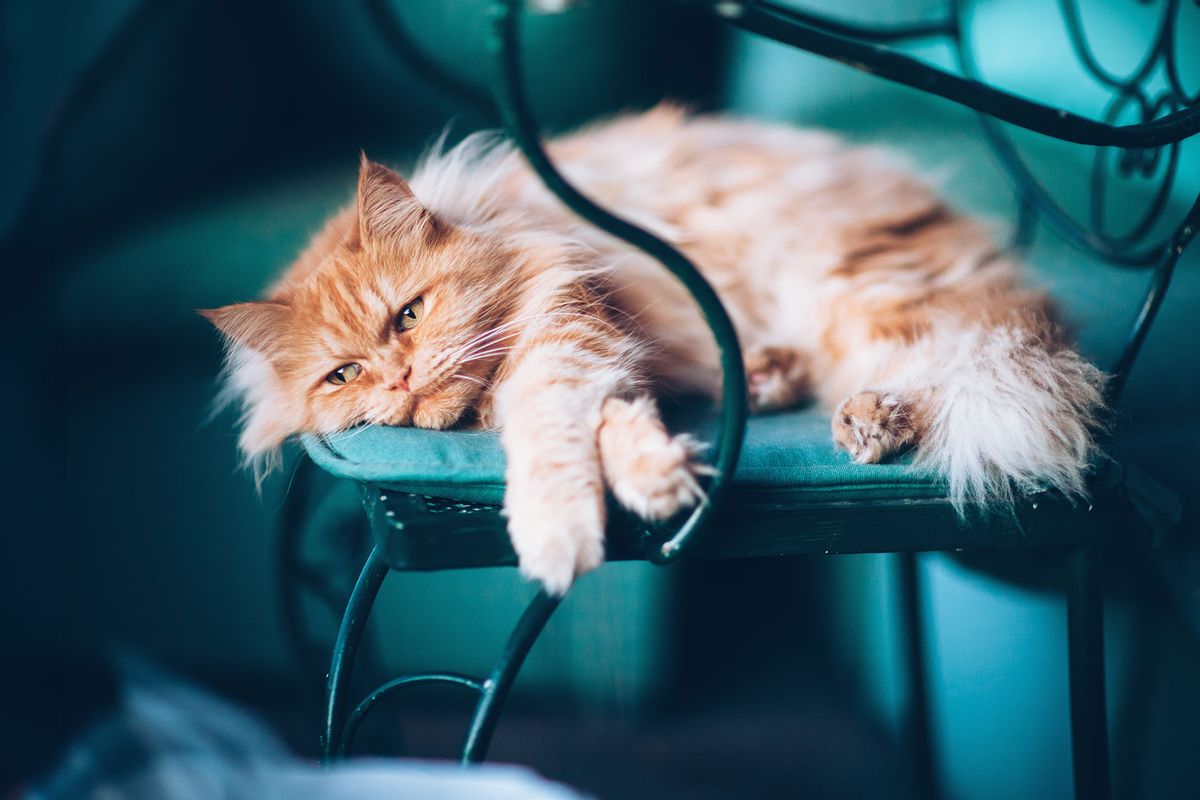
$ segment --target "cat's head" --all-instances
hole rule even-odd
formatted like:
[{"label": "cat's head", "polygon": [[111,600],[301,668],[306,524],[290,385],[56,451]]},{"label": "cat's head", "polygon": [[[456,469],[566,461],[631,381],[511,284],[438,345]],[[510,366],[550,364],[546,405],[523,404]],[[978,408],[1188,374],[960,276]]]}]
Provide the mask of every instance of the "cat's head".
[{"label": "cat's head", "polygon": [[241,402],[244,414],[239,446],[260,477],[272,467],[281,444],[294,433],[332,433],[361,423],[443,428],[453,425],[471,411],[512,339],[520,261],[506,250],[503,240],[453,225],[424,208],[401,176],[363,157],[355,204],[338,215],[264,301],[241,303],[200,312],[222,332],[228,345],[226,400]]}]

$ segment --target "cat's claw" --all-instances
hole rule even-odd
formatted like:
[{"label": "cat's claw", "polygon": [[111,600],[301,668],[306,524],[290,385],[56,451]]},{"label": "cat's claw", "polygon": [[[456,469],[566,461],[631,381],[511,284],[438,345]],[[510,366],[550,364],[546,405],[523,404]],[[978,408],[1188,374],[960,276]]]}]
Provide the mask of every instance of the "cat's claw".
[{"label": "cat's claw", "polygon": [[639,448],[623,477],[612,484],[612,492],[621,505],[646,520],[666,520],[684,508],[692,507],[705,496],[695,475],[705,468],[692,462],[692,453],[697,449],[687,437],[680,436]]},{"label": "cat's claw", "polygon": [[839,405],[832,418],[832,430],[835,443],[847,451],[856,463],[863,464],[877,463],[915,441],[917,433],[908,405],[897,396],[889,393],[869,391],[851,396]]},{"label": "cat's claw", "polygon": [[663,426],[651,401],[647,397],[632,401],[609,399],[603,409],[603,422],[599,434],[600,450],[606,481],[619,503],[643,519],[665,520],[684,508],[692,507],[705,497],[697,477],[709,468],[694,461],[700,446],[687,435],[671,436]]}]

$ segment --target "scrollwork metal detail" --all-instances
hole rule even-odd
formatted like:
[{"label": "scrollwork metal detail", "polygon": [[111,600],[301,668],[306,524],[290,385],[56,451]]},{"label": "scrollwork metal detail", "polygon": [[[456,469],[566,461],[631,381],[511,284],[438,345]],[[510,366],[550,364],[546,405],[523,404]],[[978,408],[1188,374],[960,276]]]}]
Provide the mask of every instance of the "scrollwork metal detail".
[{"label": "scrollwork metal detail", "polygon": [[[1104,242],[1111,252],[1121,252],[1142,242],[1156,226],[1174,189],[1179,162],[1181,143],[1175,142],[1160,148],[1124,148],[1114,154],[1112,148],[1098,148],[1093,159],[1091,182],[1089,221],[1092,232]],[[1114,173],[1122,179],[1158,180],[1150,201],[1140,218],[1123,233],[1111,233],[1106,211],[1108,197],[1109,175]],[[1151,101],[1139,86],[1137,90],[1123,93],[1111,101],[1103,119],[1109,122],[1117,120],[1126,108],[1135,106],[1142,122],[1161,116],[1163,110],[1171,111],[1179,109],[1178,98],[1168,90]],[[1150,249],[1161,250],[1161,244]]]},{"label": "scrollwork metal detail", "polygon": [[[983,116],[984,131],[1023,200],[1037,210],[1041,218],[1069,240],[1108,261],[1129,267],[1145,267],[1159,264],[1172,238],[1169,232],[1154,242],[1146,241],[1157,229],[1176,184],[1182,137],[1155,147],[1096,148],[1091,173],[1089,206],[1086,224],[1067,213],[1027,166],[1014,145],[995,121]],[[1116,126],[1131,111],[1136,124],[1146,124],[1196,107],[1200,92],[1190,96],[1180,73],[1177,30],[1182,0],[1165,0],[1148,46],[1134,68],[1122,76],[1106,67],[1088,37],[1079,0],[1059,0],[1059,7],[1071,46],[1085,71],[1112,95],[1102,116],[1104,124]],[[1123,180],[1137,180],[1155,183],[1145,210],[1122,231],[1114,231],[1107,210],[1110,194],[1110,183],[1113,176]],[[982,81],[968,37],[961,27],[956,40],[959,65],[965,75]],[[954,3],[954,15],[961,19],[963,2]],[[1163,88],[1155,89],[1158,76]]]},{"label": "scrollwork metal detail", "polygon": [[[1109,367],[1114,377],[1107,390],[1110,403],[1118,402],[1134,362],[1163,301],[1179,258],[1195,236],[1200,220],[1200,198],[1176,225],[1166,226],[1162,218],[1175,189],[1183,142],[1196,134],[1192,132],[1152,146],[1096,147],[1091,170],[1089,205],[1086,223],[1069,214],[1036,177],[997,120],[981,113],[980,120],[985,135],[1023,203],[1069,242],[1115,265],[1154,270],[1125,341]],[[1123,77],[1106,68],[1088,38],[1078,0],[1060,0],[1059,5],[1071,46],[1084,69],[1100,85],[1108,89],[1111,96],[1103,115],[1103,124],[1116,127],[1132,111],[1136,124],[1144,127],[1163,119],[1200,111],[1200,90],[1189,94],[1180,71],[1178,23],[1183,3],[1179,0],[1164,0],[1150,43],[1135,67]],[[1114,232],[1108,212],[1113,177],[1124,181],[1139,180],[1153,185],[1145,210],[1123,230]],[[954,42],[960,68],[967,77],[981,81],[970,42],[960,24]],[[959,20],[964,0],[952,0],[952,14]],[[1148,5],[1156,0],[1138,0]]]}]

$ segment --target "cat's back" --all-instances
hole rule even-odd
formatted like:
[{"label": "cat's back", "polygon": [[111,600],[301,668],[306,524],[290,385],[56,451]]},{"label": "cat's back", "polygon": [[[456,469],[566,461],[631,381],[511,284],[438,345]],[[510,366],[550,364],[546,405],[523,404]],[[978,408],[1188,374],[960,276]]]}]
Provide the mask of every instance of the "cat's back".
[{"label": "cat's back", "polygon": [[684,245],[711,240],[727,242],[748,236],[772,239],[847,239],[865,225],[889,224],[895,219],[922,214],[940,203],[933,192],[894,156],[874,148],[852,146],[833,134],[775,123],[717,115],[692,115],[676,105],[661,105],[649,111],[596,124],[553,142],[549,148],[565,173],[593,197]]},{"label": "cat's back", "polygon": [[[691,114],[679,106],[664,103],[648,111],[604,120],[550,141],[547,147],[557,167],[589,197],[684,248],[709,272],[770,258],[770,253],[782,250],[819,254],[819,262],[831,268],[855,243],[863,230],[893,227],[926,215],[941,205],[938,197],[892,156],[877,149],[852,146],[830,133],[723,115]],[[517,151],[492,134],[475,134],[449,150],[435,149],[418,167],[411,181],[415,193],[431,210],[454,223],[474,225],[499,232],[548,231],[594,240],[592,234],[543,187]]]},{"label": "cat's back", "polygon": [[746,201],[769,203],[772,195],[781,195],[781,178],[790,185],[789,196],[806,185],[811,189],[835,181],[841,147],[838,140],[830,134],[723,116],[691,115],[678,106],[663,104],[643,113],[626,115],[592,125],[551,143],[550,151],[565,173],[598,200],[643,218],[648,215],[662,226],[680,228],[691,216],[716,209],[735,216]]}]

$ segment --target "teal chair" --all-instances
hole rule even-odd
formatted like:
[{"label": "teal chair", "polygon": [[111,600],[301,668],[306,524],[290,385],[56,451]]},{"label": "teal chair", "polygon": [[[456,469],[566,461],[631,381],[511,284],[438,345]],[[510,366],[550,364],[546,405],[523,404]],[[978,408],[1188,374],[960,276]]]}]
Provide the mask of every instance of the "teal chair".
[{"label": "teal chair", "polygon": [[[1076,797],[1110,796],[1099,553],[1129,531],[1138,512],[1126,474],[1116,460],[1097,465],[1090,504],[1080,506],[1048,493],[1030,498],[1010,517],[980,515],[965,524],[956,516],[937,477],[905,463],[858,467],[832,449],[825,417],[814,409],[747,419],[743,367],[732,326],[715,295],[690,263],[670,246],[583,197],[556,170],[539,144],[539,129],[529,110],[519,48],[521,2],[497,2],[491,44],[496,63],[496,99],[510,134],[547,186],[579,215],[655,257],[684,283],[696,299],[720,348],[725,383],[718,413],[682,410],[674,425],[713,443],[709,502],[667,528],[645,525],[614,508],[608,534],[608,558],[668,563],[684,558],[730,558],[843,553],[900,553],[912,706],[909,737],[926,797],[937,795],[925,710],[926,691],[915,552],[1033,550],[1068,565],[1068,637],[1072,749]],[[1015,246],[1024,245],[1036,219],[1102,260],[1151,274],[1138,313],[1112,365],[1111,400],[1116,403],[1182,254],[1200,228],[1200,200],[1171,231],[1153,238],[1178,159],[1179,143],[1200,131],[1200,103],[1180,83],[1173,36],[1159,35],[1149,64],[1166,63],[1169,90],[1156,102],[1145,101],[1149,67],[1120,80],[1102,71],[1091,56],[1083,27],[1069,0],[1062,5],[1080,58],[1114,97],[1108,116],[1099,122],[991,88],[977,79],[958,4],[937,21],[887,29],[850,25],[759,0],[708,3],[714,13],[738,27],[979,110],[985,135],[1012,179],[1023,208]],[[485,678],[445,672],[409,675],[384,683],[351,709],[348,690],[366,620],[384,578],[391,572],[515,565],[501,512],[505,460],[497,437],[490,433],[374,428],[303,440],[304,450],[315,466],[359,487],[369,526],[369,553],[347,602],[328,674],[323,750],[328,759],[348,754],[361,721],[380,701],[417,686],[444,683],[478,695],[462,751],[463,762],[483,760],[502,705],[522,663],[559,601],[539,591]],[[1166,187],[1132,231],[1117,236],[1103,230],[1103,214],[1094,212],[1091,226],[1079,225],[1038,182],[996,119],[1062,140],[1119,149],[1117,170],[1149,170],[1166,164]],[[940,37],[955,49],[960,74],[938,69],[883,45]],[[296,491],[284,524],[297,528],[305,518],[306,491]],[[1101,149],[1094,180],[1102,203],[1108,149]],[[1170,32],[1179,4],[1170,2],[1163,12],[1163,30]],[[1129,108],[1141,105],[1140,121],[1118,125]],[[397,44],[413,46],[392,18]]]},{"label": "teal chair", "polygon": [[[961,527],[947,508],[939,482],[900,463],[863,469],[847,463],[830,448],[824,419],[811,412],[756,418],[743,427],[736,351],[726,347],[727,395],[720,418],[704,412],[684,413],[673,425],[692,428],[705,440],[717,443],[713,454],[728,478],[709,488],[715,500],[703,517],[692,517],[682,529],[645,529],[634,521],[614,513],[610,541],[610,557],[656,561],[702,558],[762,557],[793,553],[837,553],[898,551],[905,591],[901,593],[909,635],[906,648],[917,710],[924,708],[924,679],[918,599],[924,587],[918,586],[913,553],[918,550],[1023,551],[1057,564],[1069,553],[1075,570],[1071,593],[1072,621],[1071,642],[1076,765],[1085,771],[1076,784],[1080,794],[1101,794],[1105,787],[1103,705],[1097,600],[1099,596],[1093,556],[1097,546],[1129,532],[1134,521],[1130,500],[1136,493],[1126,473],[1114,464],[1097,475],[1093,508],[1074,508],[1053,497],[1032,498],[1014,520],[983,520],[971,526]],[[304,442],[312,458],[303,462],[284,513],[284,564],[290,578],[283,584],[287,595],[315,586],[342,615],[352,586],[341,588],[336,575],[313,572],[295,558],[294,547],[306,530],[336,518],[338,532],[353,532],[353,537],[339,539],[340,558],[361,581],[343,625],[327,709],[325,747],[331,756],[349,751],[359,722],[382,701],[416,686],[445,683],[478,695],[466,760],[482,759],[504,695],[553,604],[539,596],[498,659],[494,674],[487,678],[450,674],[424,674],[397,679],[368,694],[357,708],[351,708],[349,675],[365,673],[364,655],[353,665],[374,591],[390,570],[437,570],[480,565],[510,565],[515,561],[497,511],[502,492],[503,457],[493,438],[479,434],[389,430]],[[141,348],[146,341],[160,342],[171,329],[186,329],[191,336],[162,363],[192,357],[196,373],[184,392],[195,408],[207,400],[215,355],[207,332],[189,309],[251,295],[265,279],[264,268],[277,265],[298,248],[307,232],[340,203],[350,188],[341,164],[315,175],[309,161],[302,180],[272,178],[267,192],[242,192],[233,199],[188,209],[123,236],[79,262],[56,288],[59,310],[56,318],[73,341],[91,343],[118,323],[131,329],[125,334]],[[1112,100],[1112,119],[1097,125],[1014,101],[974,85],[954,81],[876,47],[938,41],[947,46],[962,72],[973,74],[972,52],[957,15],[914,26],[870,29],[823,20],[765,3],[701,3],[748,30],[802,44],[806,48],[918,87],[925,87],[1045,132],[1077,140],[1137,146],[1102,150],[1122,162],[1112,167],[1142,171],[1158,152],[1159,172],[1174,164],[1174,146],[1159,146],[1195,132],[1195,99],[1184,86],[1167,84],[1166,106],[1155,109],[1150,102],[1142,111],[1152,117],[1174,112],[1172,120],[1146,125],[1126,125],[1130,112],[1136,116],[1145,93],[1138,80],[1100,80],[1093,89]],[[143,486],[121,497],[131,507],[146,509],[146,501],[158,504],[139,516],[153,519],[153,538],[131,543],[133,552],[152,551],[159,545],[160,562],[136,571],[157,576],[196,576],[199,582],[221,573],[220,594],[240,599],[206,609],[210,617],[238,608],[237,621],[224,627],[243,630],[243,646],[272,639],[260,633],[269,626],[270,598],[237,596],[237,579],[229,583],[230,565],[239,565],[240,585],[268,586],[269,556],[248,563],[240,556],[262,539],[246,520],[263,522],[276,504],[272,496],[260,507],[255,506],[240,476],[230,475],[224,487],[198,481],[232,470],[232,452],[227,443],[207,430],[176,450],[161,447],[138,463],[157,466],[173,456],[180,471],[190,464],[192,473],[177,471],[150,484],[159,490],[167,487],[166,497],[146,499]],[[985,130],[1013,176],[1015,188],[1025,201],[1024,233],[1035,215],[1094,257],[1080,268],[1080,277],[1055,286],[1061,293],[1086,295],[1094,307],[1086,317],[1085,339],[1099,330],[1105,340],[1121,338],[1124,313],[1111,312],[1113,296],[1141,294],[1141,272],[1130,269],[1118,280],[1089,280],[1083,269],[1096,266],[1097,259],[1153,272],[1154,282],[1129,345],[1116,363],[1123,378],[1154,316],[1176,263],[1174,248],[1182,249],[1192,237],[1187,224],[1176,225],[1164,237],[1133,220],[1141,234],[1126,241],[1071,222],[1033,178],[1042,169],[1024,166],[999,129],[984,117]],[[728,327],[705,287],[673,252],[583,203],[555,177],[537,147],[534,126],[527,114],[517,113],[524,105],[513,61],[502,61],[508,83],[502,88],[512,131],[558,193],[591,219],[651,250],[680,275],[689,277],[719,336],[728,344]],[[113,486],[112,475],[121,471],[112,460],[114,453],[131,453],[124,431],[135,428],[154,431],[143,438],[156,441],[184,426],[179,421],[196,419],[173,403],[155,403],[157,418],[127,412],[127,425],[114,425],[107,419],[66,429],[79,451],[100,440],[95,461],[81,461],[93,477],[86,488]],[[245,127],[226,104],[219,116],[207,112],[209,106],[190,95],[172,91],[171,97],[207,120],[224,122],[224,137],[216,136],[187,117],[180,126],[195,134],[184,143],[169,132],[148,136],[166,152],[183,151],[201,153],[216,140],[236,142],[245,137]],[[371,2],[376,26],[390,36],[396,54],[437,76],[435,62],[422,58],[403,28],[386,14],[393,3]],[[1160,385],[1175,379],[1176,361],[1159,357],[1159,376],[1146,375],[1147,361],[1161,355],[1163,348],[1150,347],[1129,395],[1133,396],[1148,383]],[[918,712],[910,721],[914,763],[924,766],[927,785],[933,785],[924,718]],[[196,630],[176,623],[183,616],[194,622],[196,608],[166,606],[162,626],[181,631],[179,640],[197,640]],[[1156,34],[1148,65],[1161,68],[1169,46],[1178,48],[1180,59],[1188,55],[1183,31],[1176,32],[1174,45]],[[408,76],[402,73],[392,84],[371,86],[358,100],[374,102],[399,95]],[[328,642],[304,649],[322,680],[328,663]],[[591,3],[589,11],[602,10],[619,23],[628,21],[622,14],[637,3]],[[869,113],[918,118],[926,108],[900,104],[885,110],[873,106]],[[435,123],[431,117],[417,121],[390,119],[387,128],[389,142],[403,123],[410,123],[423,136]],[[1192,319],[1181,319],[1169,307],[1156,327],[1159,343],[1174,315],[1179,329],[1189,333]],[[210,514],[181,515],[174,512],[190,504],[201,485]],[[339,503],[346,487],[357,488],[365,501],[367,516],[360,514],[354,497],[349,514]],[[551,82],[564,83],[576,78],[564,70],[538,73],[532,90]],[[322,472],[347,479],[337,497],[322,495]],[[1179,274],[1172,297],[1178,301],[1181,290],[1195,297],[1196,275]],[[98,61],[111,65],[132,35],[122,34]],[[175,514],[174,537],[160,537],[157,520],[167,513]],[[497,45],[511,58],[514,32],[508,28],[498,32]],[[340,33],[328,36],[326,43],[354,41],[353,54],[357,58],[371,49]],[[335,60],[314,43],[311,48],[324,69],[336,70]],[[566,36],[556,56],[574,55],[577,69],[581,48],[569,45],[573,38]],[[155,23],[155,15],[129,17],[133,33]],[[42,194],[57,209],[75,196],[46,191]],[[312,20],[328,22],[324,6],[307,3]],[[1146,13],[1180,14],[1179,3],[1169,2]],[[408,102],[382,104],[399,116],[418,104]],[[224,76],[210,61],[203,61],[203,76]],[[201,538],[209,545],[209,557],[197,559],[196,547]],[[490,21],[480,14],[465,20],[484,30]],[[185,161],[201,172],[211,168],[208,162],[190,158]],[[93,102],[88,100],[68,102],[67,110],[86,108]],[[71,128],[60,125],[51,129],[52,141]],[[86,602],[103,608],[104,595],[97,593]],[[462,88],[461,82],[452,78],[443,82],[450,91]],[[457,50],[449,55],[439,46],[441,61],[456,61]],[[159,69],[178,81],[178,68]],[[193,27],[197,16],[187,9],[186,24]],[[622,34],[634,36],[632,22],[622,26]],[[25,450],[40,453],[39,443],[32,440]],[[456,13],[470,17],[465,5],[455,4]],[[221,99],[227,94],[227,82],[219,80]],[[819,123],[837,126],[839,119],[817,119]],[[167,167],[180,161],[156,161],[156,167]],[[613,72],[595,69],[611,83]],[[935,124],[921,118],[912,128]],[[197,468],[197,452],[209,457]],[[1108,552],[1123,555],[1128,550],[1111,547]],[[252,96],[245,102],[247,115],[254,104]],[[121,165],[111,164],[108,169],[120,175]],[[209,20],[214,29],[228,20]],[[589,40],[593,52],[606,49]],[[593,87],[572,96],[593,95]],[[79,577],[98,572],[88,566]],[[397,64],[389,57],[387,75]],[[1075,35],[1085,42],[1076,20]],[[245,82],[229,80],[228,86],[242,86]],[[155,591],[155,600],[172,593]],[[100,539],[108,556],[109,540]],[[1195,212],[1187,219],[1194,230]],[[414,4],[404,4],[407,16]],[[28,595],[39,590],[31,583]],[[738,438],[745,436],[739,453]],[[1111,124],[1119,116],[1122,126]],[[528,677],[532,663],[522,673]]]}]

